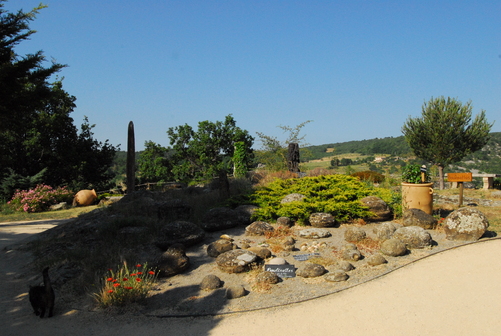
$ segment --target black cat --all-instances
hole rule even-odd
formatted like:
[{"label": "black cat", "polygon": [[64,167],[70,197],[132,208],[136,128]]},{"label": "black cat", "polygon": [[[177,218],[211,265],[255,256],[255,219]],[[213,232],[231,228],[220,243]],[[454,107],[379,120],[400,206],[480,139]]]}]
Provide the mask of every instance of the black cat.
[{"label": "black cat", "polygon": [[48,272],[49,268],[47,267],[42,271],[44,285],[40,286],[30,287],[29,294],[29,299],[32,306],[35,314],[41,318],[43,318],[47,309],[48,309],[48,317],[52,317],[53,315],[55,296],[51,283]]}]

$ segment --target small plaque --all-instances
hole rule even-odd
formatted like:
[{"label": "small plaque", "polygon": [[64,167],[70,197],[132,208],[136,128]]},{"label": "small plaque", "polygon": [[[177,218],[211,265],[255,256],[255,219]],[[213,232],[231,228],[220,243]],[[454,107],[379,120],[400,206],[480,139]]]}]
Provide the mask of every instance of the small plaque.
[{"label": "small plaque", "polygon": [[274,273],[278,276],[282,278],[292,278],[296,276],[295,272],[295,268],[294,265],[265,265],[265,271],[268,271]]},{"label": "small plaque", "polygon": [[472,173],[448,173],[447,176],[448,182],[471,182],[472,180]]},{"label": "small plaque", "polygon": [[298,261],[305,261],[311,258],[311,257],[320,256],[320,253],[310,253],[308,254],[294,255],[293,258]]}]

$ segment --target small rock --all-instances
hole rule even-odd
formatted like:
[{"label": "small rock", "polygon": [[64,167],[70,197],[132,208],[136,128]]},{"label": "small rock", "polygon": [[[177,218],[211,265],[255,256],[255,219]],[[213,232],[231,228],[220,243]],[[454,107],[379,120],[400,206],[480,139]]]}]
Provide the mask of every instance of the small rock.
[{"label": "small rock", "polygon": [[249,270],[251,264],[255,262],[257,258],[256,254],[250,251],[246,250],[233,250],[222,253],[216,259],[216,263],[221,270],[227,273],[240,273]]},{"label": "small rock", "polygon": [[408,227],[403,227],[396,230],[392,237],[392,238],[397,239],[401,241],[405,244],[407,248],[412,249],[419,249],[431,246],[432,244],[432,237],[427,231],[420,227],[416,226],[410,226]]},{"label": "small rock", "polygon": [[234,299],[242,297],[246,295],[247,293],[244,287],[240,285],[235,285],[237,286],[232,286],[227,288],[226,291],[226,298],[229,299]]},{"label": "small rock", "polygon": [[391,222],[384,222],[374,228],[373,232],[374,232],[378,240],[386,240],[391,238],[393,234],[398,228],[396,224]]},{"label": "small rock", "polygon": [[278,257],[276,257],[271,259],[266,263],[269,265],[288,265],[287,261],[285,259]]},{"label": "small rock", "polygon": [[222,282],[218,276],[210,274],[206,276],[205,276],[202,281],[200,287],[203,290],[208,290],[206,291],[213,290],[217,289],[221,287],[222,287]]},{"label": "small rock", "polygon": [[377,266],[388,262],[387,261],[381,254],[374,254],[367,258],[367,264],[373,266]]},{"label": "small rock", "polygon": [[345,272],[346,272],[350,271],[354,269],[354,266],[349,262],[345,260],[342,260],[337,263],[337,267],[341,270]]},{"label": "small rock", "polygon": [[246,227],[245,231],[247,235],[256,236],[262,236],[266,234],[267,232],[271,232],[275,230],[274,229],[269,223],[262,221],[256,221]]},{"label": "small rock", "polygon": [[256,281],[259,283],[276,284],[279,282],[280,278],[275,273],[267,271],[266,271],[259,273],[256,278]]},{"label": "small rock", "polygon": [[346,272],[342,270],[336,270],[334,271],[329,273],[324,276],[324,278],[326,281],[333,282],[337,282],[346,281],[349,277],[347,273],[346,275]]},{"label": "small rock", "polygon": [[438,223],[436,218],[420,209],[411,208],[404,211],[403,216],[403,226],[418,226],[424,229],[431,230],[435,228]]},{"label": "small rock", "polygon": [[236,246],[232,241],[224,239],[220,239],[208,245],[206,250],[208,255],[213,258],[217,258],[220,254],[228,251],[236,249]]},{"label": "small rock", "polygon": [[294,202],[301,201],[299,202],[303,201],[306,196],[303,195],[298,193],[293,193],[288,195],[287,195],[281,200],[281,204]]},{"label": "small rock", "polygon": [[279,217],[277,220],[277,225],[288,227],[290,227],[294,226],[294,222],[288,217]]},{"label": "small rock", "polygon": [[401,241],[397,239],[390,239],[383,242],[380,249],[382,254],[389,256],[396,257],[405,255],[408,251],[406,245]]},{"label": "small rock", "polygon": [[355,250],[343,250],[342,252],[342,256],[341,256],[344,260],[351,261],[357,261],[361,259],[362,259],[362,255],[360,251],[357,249],[353,249]]},{"label": "small rock", "polygon": [[446,218],[443,224],[447,239],[451,240],[466,241],[474,241],[479,239],[486,231],[489,226],[489,221],[483,213],[476,209],[465,207],[454,211],[448,216]]},{"label": "small rock", "polygon": [[69,204],[68,206],[67,202],[60,202],[60,203],[53,205],[50,206],[50,211],[55,211],[68,209],[69,208]]},{"label": "small rock", "polygon": [[330,237],[331,233],[327,230],[318,228],[313,228],[315,229],[308,229],[300,230],[298,234],[299,234],[300,237],[310,239],[316,239]]},{"label": "small rock", "polygon": [[167,251],[162,254],[158,262],[159,277],[167,277],[175,275],[183,272],[189,267],[190,263],[188,258],[185,253],[185,247],[181,244],[174,244],[167,249]]},{"label": "small rock", "polygon": [[265,259],[270,258],[272,254],[270,250],[269,249],[257,246],[255,247],[251,247],[247,249],[252,252],[253,252],[260,258],[264,260]]},{"label": "small rock", "polygon": [[324,213],[318,212],[320,213],[314,213],[310,215],[309,220],[311,226],[320,228],[327,227],[333,227],[337,225],[337,222],[335,218],[329,213]]},{"label": "small rock", "polygon": [[301,277],[308,278],[317,277],[322,275],[326,272],[325,268],[321,265],[312,263],[308,263],[299,270],[298,270],[296,274]]},{"label": "small rock", "polygon": [[364,219],[370,222],[385,221],[393,219],[393,214],[390,207],[381,198],[374,196],[368,196],[361,199],[362,203],[369,208],[369,211],[375,215]]},{"label": "small rock", "polygon": [[224,234],[219,237],[222,239],[227,240],[232,242],[235,240],[229,236],[230,235]]},{"label": "small rock", "polygon": [[362,240],[367,237],[366,236],[366,232],[362,229],[358,227],[348,227],[344,233],[344,237],[346,241],[351,242],[357,242]]}]

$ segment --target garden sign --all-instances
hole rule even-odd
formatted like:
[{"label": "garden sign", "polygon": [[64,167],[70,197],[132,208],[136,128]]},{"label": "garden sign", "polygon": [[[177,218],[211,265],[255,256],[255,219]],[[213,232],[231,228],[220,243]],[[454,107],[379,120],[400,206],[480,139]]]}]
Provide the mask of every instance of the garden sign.
[{"label": "garden sign", "polygon": [[460,190],[459,199],[459,206],[462,206],[463,200],[463,191],[464,187],[463,186],[463,182],[471,182],[472,180],[472,173],[449,173],[447,174],[448,182],[457,182],[459,186]]}]

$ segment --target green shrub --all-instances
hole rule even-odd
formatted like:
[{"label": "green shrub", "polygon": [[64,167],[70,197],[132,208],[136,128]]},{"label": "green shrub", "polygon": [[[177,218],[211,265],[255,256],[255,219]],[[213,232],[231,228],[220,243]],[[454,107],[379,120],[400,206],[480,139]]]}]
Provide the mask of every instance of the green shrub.
[{"label": "green shrub", "polygon": [[[333,175],[310,177],[282,180],[277,180],[257,190],[251,197],[252,202],[261,207],[254,212],[255,219],[262,220],[274,220],[282,216],[289,217],[301,223],[307,223],[309,216],[316,212],[325,212],[330,213],[340,222],[345,222],[351,219],[368,217],[370,213],[367,208],[360,202],[361,198],[371,195],[379,196],[391,206],[394,202],[393,194],[390,189],[376,188],[368,185],[357,178],[345,175]],[[305,200],[281,204],[281,201],[287,194],[298,193],[305,196]]]}]

